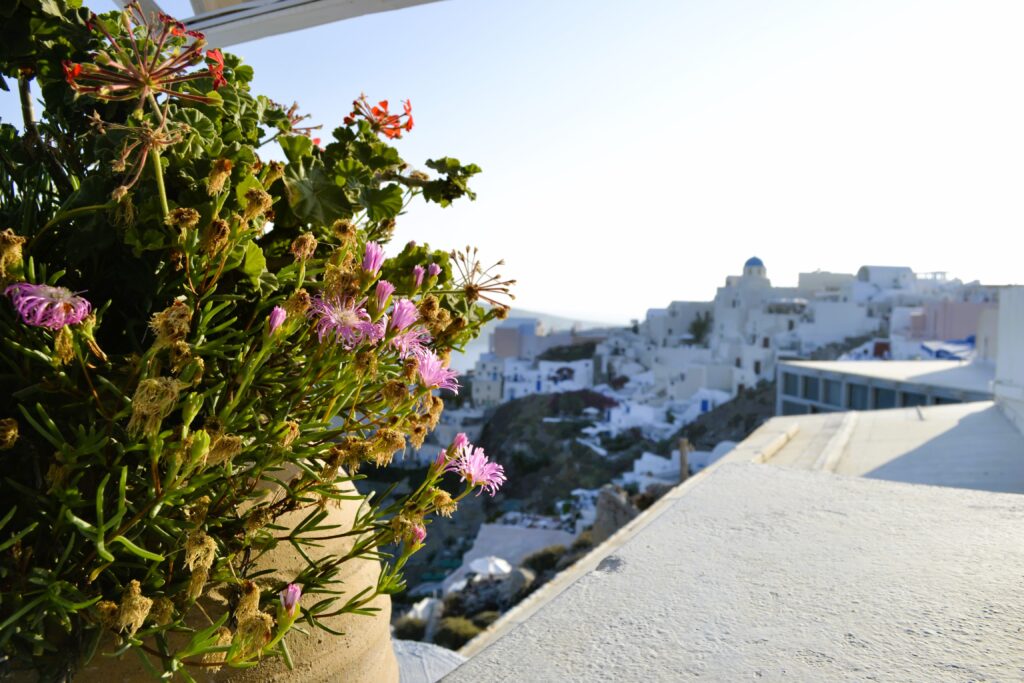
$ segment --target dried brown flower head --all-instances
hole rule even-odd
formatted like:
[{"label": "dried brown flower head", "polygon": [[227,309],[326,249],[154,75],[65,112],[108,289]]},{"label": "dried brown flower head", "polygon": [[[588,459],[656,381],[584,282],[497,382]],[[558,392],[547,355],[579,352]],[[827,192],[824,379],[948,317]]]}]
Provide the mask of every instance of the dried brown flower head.
[{"label": "dried brown flower head", "polygon": [[401,404],[409,398],[408,384],[398,380],[389,380],[383,387],[381,391],[383,398],[388,405],[395,406]]},{"label": "dried brown flower head", "polygon": [[448,492],[442,489],[435,489],[432,497],[431,504],[439,515],[450,518],[457,509],[458,505],[452,498]]},{"label": "dried brown flower head", "polygon": [[54,355],[62,365],[66,365],[73,361],[75,357],[75,350],[73,340],[73,334],[69,326],[64,326],[57,333],[54,340]]},{"label": "dried brown flower head", "polygon": [[154,599],[153,606],[150,612],[150,616],[155,624],[162,626],[167,625],[173,619],[174,609],[174,605],[172,601],[165,597],[159,597]]},{"label": "dried brown flower head", "polygon": [[95,605],[95,609],[97,621],[104,627],[112,630],[116,627],[119,608],[116,602],[108,600],[102,600]]},{"label": "dried brown flower head", "polygon": [[170,306],[152,316],[149,325],[156,335],[156,347],[160,348],[170,345],[175,342],[183,340],[187,337],[191,329],[192,309],[181,301],[174,301]]},{"label": "dried brown flower head", "polygon": [[240,622],[252,616],[256,615],[259,611],[261,592],[258,586],[253,582],[245,579],[240,586],[240,595],[236,611],[236,619]]},{"label": "dried brown flower head", "polygon": [[128,425],[128,433],[135,438],[141,434],[155,435],[159,428],[162,421],[173,409],[177,402],[181,385],[177,380],[172,378],[161,377],[143,380],[139,383],[132,400],[132,415]]},{"label": "dried brown flower head", "polygon": [[379,467],[384,467],[389,465],[396,451],[405,449],[405,436],[398,430],[390,427],[386,427],[378,430],[372,441],[372,453],[375,464]]},{"label": "dried brown flower head", "polygon": [[12,449],[18,439],[19,433],[19,429],[17,420],[13,418],[4,418],[0,420],[0,450],[7,450]]},{"label": "dried brown flower head", "polygon": [[260,652],[265,645],[272,639],[273,619],[267,614],[258,612],[249,615],[240,621],[238,628],[232,640],[232,646],[238,646],[238,656],[243,659],[249,658]]},{"label": "dried brown flower head", "polygon": [[307,232],[301,234],[292,241],[290,249],[295,261],[305,261],[313,256],[318,244],[317,240],[312,233]]},{"label": "dried brown flower head", "polygon": [[362,376],[367,376],[371,378],[376,377],[378,373],[378,354],[376,350],[372,349],[366,349],[357,353],[354,360],[354,367],[357,373]]},{"label": "dried brown flower head", "polygon": [[26,240],[22,237],[15,234],[11,228],[0,231],[0,284],[4,283],[20,273],[22,265],[22,246]]},{"label": "dried brown flower head", "polygon": [[242,220],[246,222],[250,221],[259,216],[263,215],[271,206],[273,202],[273,198],[266,192],[259,188],[250,188],[245,194],[246,205],[243,213]]},{"label": "dried brown flower head", "polygon": [[186,595],[188,600],[193,601],[199,598],[202,594],[209,574],[209,569],[198,567],[191,572],[189,584]]},{"label": "dried brown flower head", "polygon": [[283,177],[284,173],[284,163],[277,161],[272,161],[267,164],[267,174],[263,182],[265,187],[269,187],[277,180]]},{"label": "dried brown flower head", "polygon": [[289,318],[300,318],[305,316],[312,303],[311,295],[303,288],[294,292],[283,304]]},{"label": "dried brown flower head", "polygon": [[194,228],[198,223],[200,219],[200,215],[198,211],[189,207],[179,207],[171,210],[165,219],[165,223],[170,227],[176,228],[180,230],[186,230]]},{"label": "dried brown flower head", "polygon": [[120,631],[127,631],[130,637],[143,625],[153,605],[153,600],[142,595],[140,581],[132,580],[122,597],[118,610],[115,627]]},{"label": "dried brown flower head", "polygon": [[214,256],[218,254],[226,248],[229,241],[231,231],[228,222],[219,218],[212,221],[203,238],[203,250],[210,256]]},{"label": "dried brown flower head", "polygon": [[207,190],[209,195],[213,196],[222,192],[229,177],[234,163],[230,159],[220,158],[214,161],[209,175],[207,179]]},{"label": "dried brown flower head", "polygon": [[334,235],[338,240],[341,246],[344,247],[354,244],[357,238],[357,227],[350,219],[338,219],[332,225],[332,231]]},{"label": "dried brown flower head", "polygon": [[243,445],[243,441],[240,436],[232,435],[219,435],[213,441],[207,461],[208,466],[215,466],[232,460],[242,451]]},{"label": "dried brown flower head", "polygon": [[216,556],[217,547],[215,540],[203,532],[197,530],[189,534],[186,540],[184,563],[191,572],[198,568],[208,569],[212,566]]}]

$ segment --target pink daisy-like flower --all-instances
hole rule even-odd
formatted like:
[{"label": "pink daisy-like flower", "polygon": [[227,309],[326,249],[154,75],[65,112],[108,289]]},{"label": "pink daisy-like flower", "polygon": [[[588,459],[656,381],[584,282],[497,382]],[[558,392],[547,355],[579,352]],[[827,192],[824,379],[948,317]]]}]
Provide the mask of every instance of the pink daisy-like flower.
[{"label": "pink daisy-like flower", "polygon": [[291,617],[295,617],[299,607],[299,603],[302,593],[302,589],[300,585],[292,583],[279,593],[280,602],[285,612]]},{"label": "pink daisy-like flower", "polygon": [[363,270],[375,275],[380,269],[384,260],[384,252],[382,247],[378,244],[374,242],[367,242],[365,247],[364,258],[362,264]]},{"label": "pink daisy-like flower", "polygon": [[377,306],[377,310],[380,311],[384,309],[387,304],[388,300],[395,291],[395,286],[385,280],[379,280],[376,286],[375,293]]},{"label": "pink daisy-like flower", "polygon": [[468,482],[471,486],[480,488],[477,495],[486,489],[492,497],[506,480],[503,467],[499,464],[489,460],[482,448],[472,446],[468,442],[446,466],[444,471],[453,472],[459,475],[462,481]]},{"label": "pink daisy-like flower", "polygon": [[453,451],[460,452],[471,445],[468,436],[464,433],[460,432],[454,437],[451,447]]},{"label": "pink daisy-like flower", "polygon": [[364,341],[373,345],[378,343],[385,337],[387,328],[388,321],[387,316],[383,316],[380,320],[375,323],[364,323],[361,328],[364,336]]},{"label": "pink daisy-like flower", "polygon": [[430,277],[435,277],[440,274],[441,270],[440,266],[434,263],[432,263],[428,266],[427,273]]},{"label": "pink daisy-like flower", "polygon": [[10,285],[4,292],[9,297],[24,323],[32,326],[43,327],[53,330],[59,330],[67,325],[78,324],[91,313],[91,303],[84,298],[77,296],[67,288],[23,282]]},{"label": "pink daisy-like flower", "polygon": [[390,344],[398,351],[399,355],[403,360],[414,356],[418,358],[426,349],[426,345],[431,341],[431,337],[425,329],[416,327],[411,327],[399,333],[391,339]]},{"label": "pink daisy-like flower", "polygon": [[445,389],[457,394],[459,385],[456,380],[458,372],[447,367],[439,357],[430,349],[423,349],[417,355],[419,376],[423,387]]},{"label": "pink daisy-like flower", "polygon": [[413,268],[413,274],[415,286],[419,288],[423,283],[425,273],[425,269],[419,265],[415,265]]},{"label": "pink daisy-like flower", "polygon": [[286,310],[280,306],[275,306],[272,310],[268,317],[269,333],[272,334],[283,324],[287,316]]},{"label": "pink daisy-like flower", "polygon": [[426,537],[427,533],[425,527],[421,524],[415,524],[412,528],[411,532],[414,543],[418,545],[423,543]]},{"label": "pink daisy-like flower", "polygon": [[405,329],[417,321],[419,314],[416,306],[410,299],[400,299],[395,305],[392,313],[391,326],[393,330],[398,331]]},{"label": "pink daisy-like flower", "polygon": [[365,299],[358,302],[351,298],[341,299],[327,299],[316,297],[312,302],[309,314],[317,319],[315,325],[318,338],[322,343],[328,336],[333,336],[335,341],[339,341],[347,348],[351,349],[360,343],[374,327],[370,320],[370,315],[363,306]]},{"label": "pink daisy-like flower", "polygon": [[444,449],[442,449],[435,460],[434,465],[435,468],[443,469],[446,467],[448,459],[447,451]]}]

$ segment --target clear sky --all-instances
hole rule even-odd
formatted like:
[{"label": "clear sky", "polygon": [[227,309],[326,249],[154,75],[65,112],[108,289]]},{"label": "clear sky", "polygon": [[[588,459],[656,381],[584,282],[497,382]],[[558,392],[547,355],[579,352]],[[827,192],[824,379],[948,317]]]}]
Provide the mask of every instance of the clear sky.
[{"label": "clear sky", "polygon": [[[1024,212],[1024,2],[756,0],[448,0],[229,47],[256,68],[255,88],[282,103],[298,102],[330,131],[362,90],[372,98],[411,99],[417,128],[397,145],[413,165],[446,154],[481,165],[477,201],[448,208],[417,207],[401,220],[397,240],[418,239],[438,248],[478,244],[485,258],[506,260],[505,274],[518,279],[518,306],[599,321],[623,322],[676,299],[705,299],[751,255],[762,257],[775,284],[795,284],[798,272],[818,269],[853,273],[862,264],[901,265],[994,284],[1021,283]],[[184,0],[164,0],[163,6],[181,17],[190,14]],[[0,117],[16,112],[9,96],[0,93]]]}]

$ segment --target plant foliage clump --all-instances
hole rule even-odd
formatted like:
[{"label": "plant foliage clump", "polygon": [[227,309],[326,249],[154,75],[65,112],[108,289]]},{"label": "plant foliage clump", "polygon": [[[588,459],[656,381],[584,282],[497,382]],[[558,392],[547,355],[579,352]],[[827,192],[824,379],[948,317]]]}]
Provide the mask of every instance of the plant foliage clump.
[{"label": "plant foliage clump", "polygon": [[[332,505],[353,497],[352,479],[366,466],[384,467],[407,446],[419,447],[441,417],[443,391],[458,391],[457,377],[446,361],[507,307],[479,305],[508,292],[508,284],[476,264],[474,251],[454,255],[417,244],[386,248],[404,207],[418,197],[443,206],[472,194],[466,182],[480,169],[447,157],[425,162],[433,174],[412,170],[390,143],[414,127],[408,101],[399,113],[361,97],[322,147],[300,115],[250,91],[253,69],[167,16],[145,16],[138,7],[96,17],[74,0],[20,0],[0,8],[0,87],[21,98],[22,125],[0,124],[0,478],[0,671],[37,668],[46,680],[66,680],[109,639],[123,652],[144,651],[166,679],[217,666],[253,667],[262,657],[287,656],[286,635],[293,624],[330,630],[326,620],[344,613],[365,613],[375,596],[400,591],[403,562],[423,545],[431,514],[452,514],[461,495],[503,482],[502,469],[463,439],[428,469],[423,483],[406,497],[370,496],[349,529],[327,523]],[[344,563],[368,559],[384,561],[377,584],[358,591],[337,578]],[[306,561],[303,571],[282,578],[259,564],[262,556],[284,543]],[[461,494],[441,487],[445,471],[462,475]],[[339,538],[347,542],[344,554],[323,553]]]}]

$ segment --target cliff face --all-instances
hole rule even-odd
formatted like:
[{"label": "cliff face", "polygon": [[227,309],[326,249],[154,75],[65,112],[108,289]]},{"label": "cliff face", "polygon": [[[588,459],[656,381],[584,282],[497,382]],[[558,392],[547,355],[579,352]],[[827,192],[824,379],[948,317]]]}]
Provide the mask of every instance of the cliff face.
[{"label": "cliff face", "polygon": [[525,512],[548,514],[556,512],[553,508],[554,500],[570,498],[570,492],[576,488],[598,488],[625,470],[644,449],[653,447],[652,443],[642,438],[638,433],[619,441],[606,457],[577,442],[583,428],[592,424],[583,412],[588,406],[602,410],[615,404],[609,399],[590,390],[558,394],[529,396],[506,403],[499,407],[485,427],[479,442],[490,456],[505,466],[508,482],[494,500],[495,505],[512,504]]},{"label": "cliff face", "polygon": [[700,416],[693,422],[683,427],[669,442],[673,448],[680,438],[687,438],[696,450],[712,450],[720,441],[727,440],[739,443],[774,414],[776,384],[772,382],[762,382],[755,387],[745,390],[731,400]]}]

